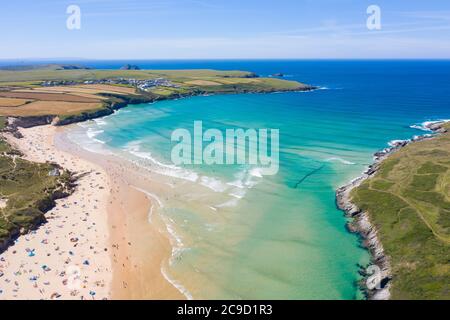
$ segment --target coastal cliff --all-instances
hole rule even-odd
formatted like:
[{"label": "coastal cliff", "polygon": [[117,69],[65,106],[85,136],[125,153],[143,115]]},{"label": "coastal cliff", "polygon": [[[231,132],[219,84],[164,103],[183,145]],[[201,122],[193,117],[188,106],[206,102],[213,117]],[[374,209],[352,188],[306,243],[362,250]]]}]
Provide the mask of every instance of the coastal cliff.
[{"label": "coastal cliff", "polygon": [[[351,219],[347,226],[350,232],[358,233],[361,237],[363,241],[363,245],[369,250],[372,260],[372,264],[378,266],[380,273],[377,278],[378,285],[372,282],[375,285],[369,289],[366,285],[361,287],[369,299],[374,300],[386,300],[391,298],[391,292],[392,282],[395,282],[395,275],[393,275],[391,257],[386,252],[385,247],[380,238],[379,234],[380,230],[375,225],[370,211],[360,209],[354,200],[354,191],[361,187],[361,185],[378,174],[384,161],[390,158],[393,154],[397,153],[405,147],[416,143],[420,141],[434,139],[439,135],[448,131],[445,127],[446,121],[426,122],[422,128],[433,133],[420,136],[416,136],[410,140],[398,140],[390,143],[391,147],[385,149],[374,154],[374,163],[359,177],[353,180],[349,183],[339,188],[336,192],[336,203],[339,209],[343,210],[346,216]],[[367,280],[373,275],[361,270],[365,280]]]}]

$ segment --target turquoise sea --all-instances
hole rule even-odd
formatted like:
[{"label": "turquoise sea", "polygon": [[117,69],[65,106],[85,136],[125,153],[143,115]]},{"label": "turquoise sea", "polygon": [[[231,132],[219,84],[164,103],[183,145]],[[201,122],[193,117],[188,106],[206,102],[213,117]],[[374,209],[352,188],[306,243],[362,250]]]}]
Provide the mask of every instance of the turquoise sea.
[{"label": "turquoise sea", "polygon": [[[335,205],[335,189],[358,176],[372,161],[372,153],[388,146],[388,142],[395,139],[404,139],[424,133],[419,127],[425,120],[450,119],[450,61],[230,61],[133,61],[142,68],[162,69],[203,68],[252,71],[264,76],[281,72],[286,78],[320,86],[320,90],[311,92],[204,96],[130,106],[104,118],[76,125],[68,136],[82,146],[94,152],[108,151],[147,168],[157,182],[154,189],[148,191],[159,205],[150,213],[162,216],[173,238],[174,249],[172,257],[163,267],[163,272],[187,297],[211,299],[267,299],[361,299],[357,285],[359,264],[365,265],[370,261],[367,251],[361,247],[357,236],[348,232],[345,227],[346,220]],[[280,130],[280,168],[277,175],[261,176],[256,165],[209,166],[205,165],[177,167],[171,163],[170,154],[173,144],[170,140],[171,132],[179,127],[192,130],[194,121],[202,120],[205,129],[214,128],[224,131],[230,128],[272,128]],[[119,68],[124,61],[92,61],[83,63],[99,68]]]}]

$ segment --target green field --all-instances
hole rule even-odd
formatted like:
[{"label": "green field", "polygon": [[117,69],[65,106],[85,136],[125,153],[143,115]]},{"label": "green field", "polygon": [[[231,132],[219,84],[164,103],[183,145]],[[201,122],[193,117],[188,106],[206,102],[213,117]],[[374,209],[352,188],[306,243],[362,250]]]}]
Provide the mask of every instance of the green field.
[{"label": "green field", "polygon": [[[39,86],[42,81],[54,80],[55,81],[79,81],[126,78],[130,78],[140,80],[161,78],[165,78],[185,89],[205,89],[209,91],[228,91],[228,88],[234,89],[263,90],[289,90],[300,89],[307,86],[299,82],[273,78],[252,78],[255,76],[251,72],[241,71],[224,71],[195,69],[191,70],[93,70],[89,69],[69,70],[47,69],[34,69],[32,70],[20,71],[0,70],[0,86],[9,86],[32,87]],[[211,81],[218,83],[217,86],[192,85],[185,83],[194,80]]]},{"label": "green field", "polygon": [[7,83],[11,85],[15,83],[25,85],[35,84],[41,81],[52,80],[56,80],[60,81],[65,80],[80,81],[119,78],[147,79],[164,78],[177,82],[182,82],[195,79],[202,79],[207,80],[225,78],[248,78],[253,76],[252,72],[240,71],[223,71],[204,69],[180,70],[110,70],[88,69],[62,70],[55,65],[27,70],[0,70],[0,85]]},{"label": "green field", "polygon": [[[352,201],[362,210],[368,212],[372,223],[377,228],[379,238],[390,261],[393,275],[391,293],[393,299],[450,299],[450,133],[448,132],[433,139],[412,143],[393,154],[383,161],[377,174],[352,191]],[[450,123],[445,126],[450,131]]]}]

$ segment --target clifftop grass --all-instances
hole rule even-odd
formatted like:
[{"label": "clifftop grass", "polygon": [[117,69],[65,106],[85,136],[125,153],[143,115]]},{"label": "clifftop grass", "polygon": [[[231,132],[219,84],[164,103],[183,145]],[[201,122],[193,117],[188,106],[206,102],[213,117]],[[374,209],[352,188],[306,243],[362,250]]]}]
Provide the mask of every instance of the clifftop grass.
[{"label": "clifftop grass", "polygon": [[[54,205],[54,200],[67,195],[70,191],[70,182],[71,178],[69,173],[61,170],[62,175],[56,176],[49,173],[55,169],[60,170],[54,165],[49,163],[41,164],[31,162],[20,158],[20,153],[9,146],[6,141],[0,138],[0,252],[2,252],[15,237],[22,233],[26,233],[45,221],[44,213]],[[0,118],[0,122],[4,122],[4,118]]]},{"label": "clifftop grass", "polygon": [[[372,224],[377,228],[379,238],[390,261],[393,275],[391,291],[392,299],[450,299],[450,133],[447,132],[433,139],[412,143],[393,154],[383,161],[377,174],[352,191],[352,201],[362,210],[368,212]],[[450,123],[445,127],[450,131]]]}]

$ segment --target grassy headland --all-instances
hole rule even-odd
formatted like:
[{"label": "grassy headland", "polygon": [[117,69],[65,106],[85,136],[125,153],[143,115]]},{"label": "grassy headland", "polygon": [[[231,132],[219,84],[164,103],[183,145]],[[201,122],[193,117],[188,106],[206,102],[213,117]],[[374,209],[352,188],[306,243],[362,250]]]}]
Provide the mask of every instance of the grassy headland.
[{"label": "grassy headland", "polygon": [[388,257],[392,276],[390,291],[392,299],[450,299],[450,123],[443,125],[445,132],[433,138],[411,143],[390,155],[379,164],[376,174],[351,191],[351,202],[364,212],[368,213],[371,224],[376,228],[378,237],[383,246],[385,255]]},{"label": "grassy headland", "polygon": [[70,66],[50,65],[41,67],[19,68],[9,68],[0,70],[0,116],[13,116],[17,117],[38,116],[58,116],[62,121],[58,124],[63,124],[109,114],[114,110],[130,103],[150,102],[159,100],[206,94],[248,93],[286,91],[303,91],[315,88],[295,81],[288,81],[276,78],[261,78],[251,72],[239,71],[193,70],[99,70]]}]

